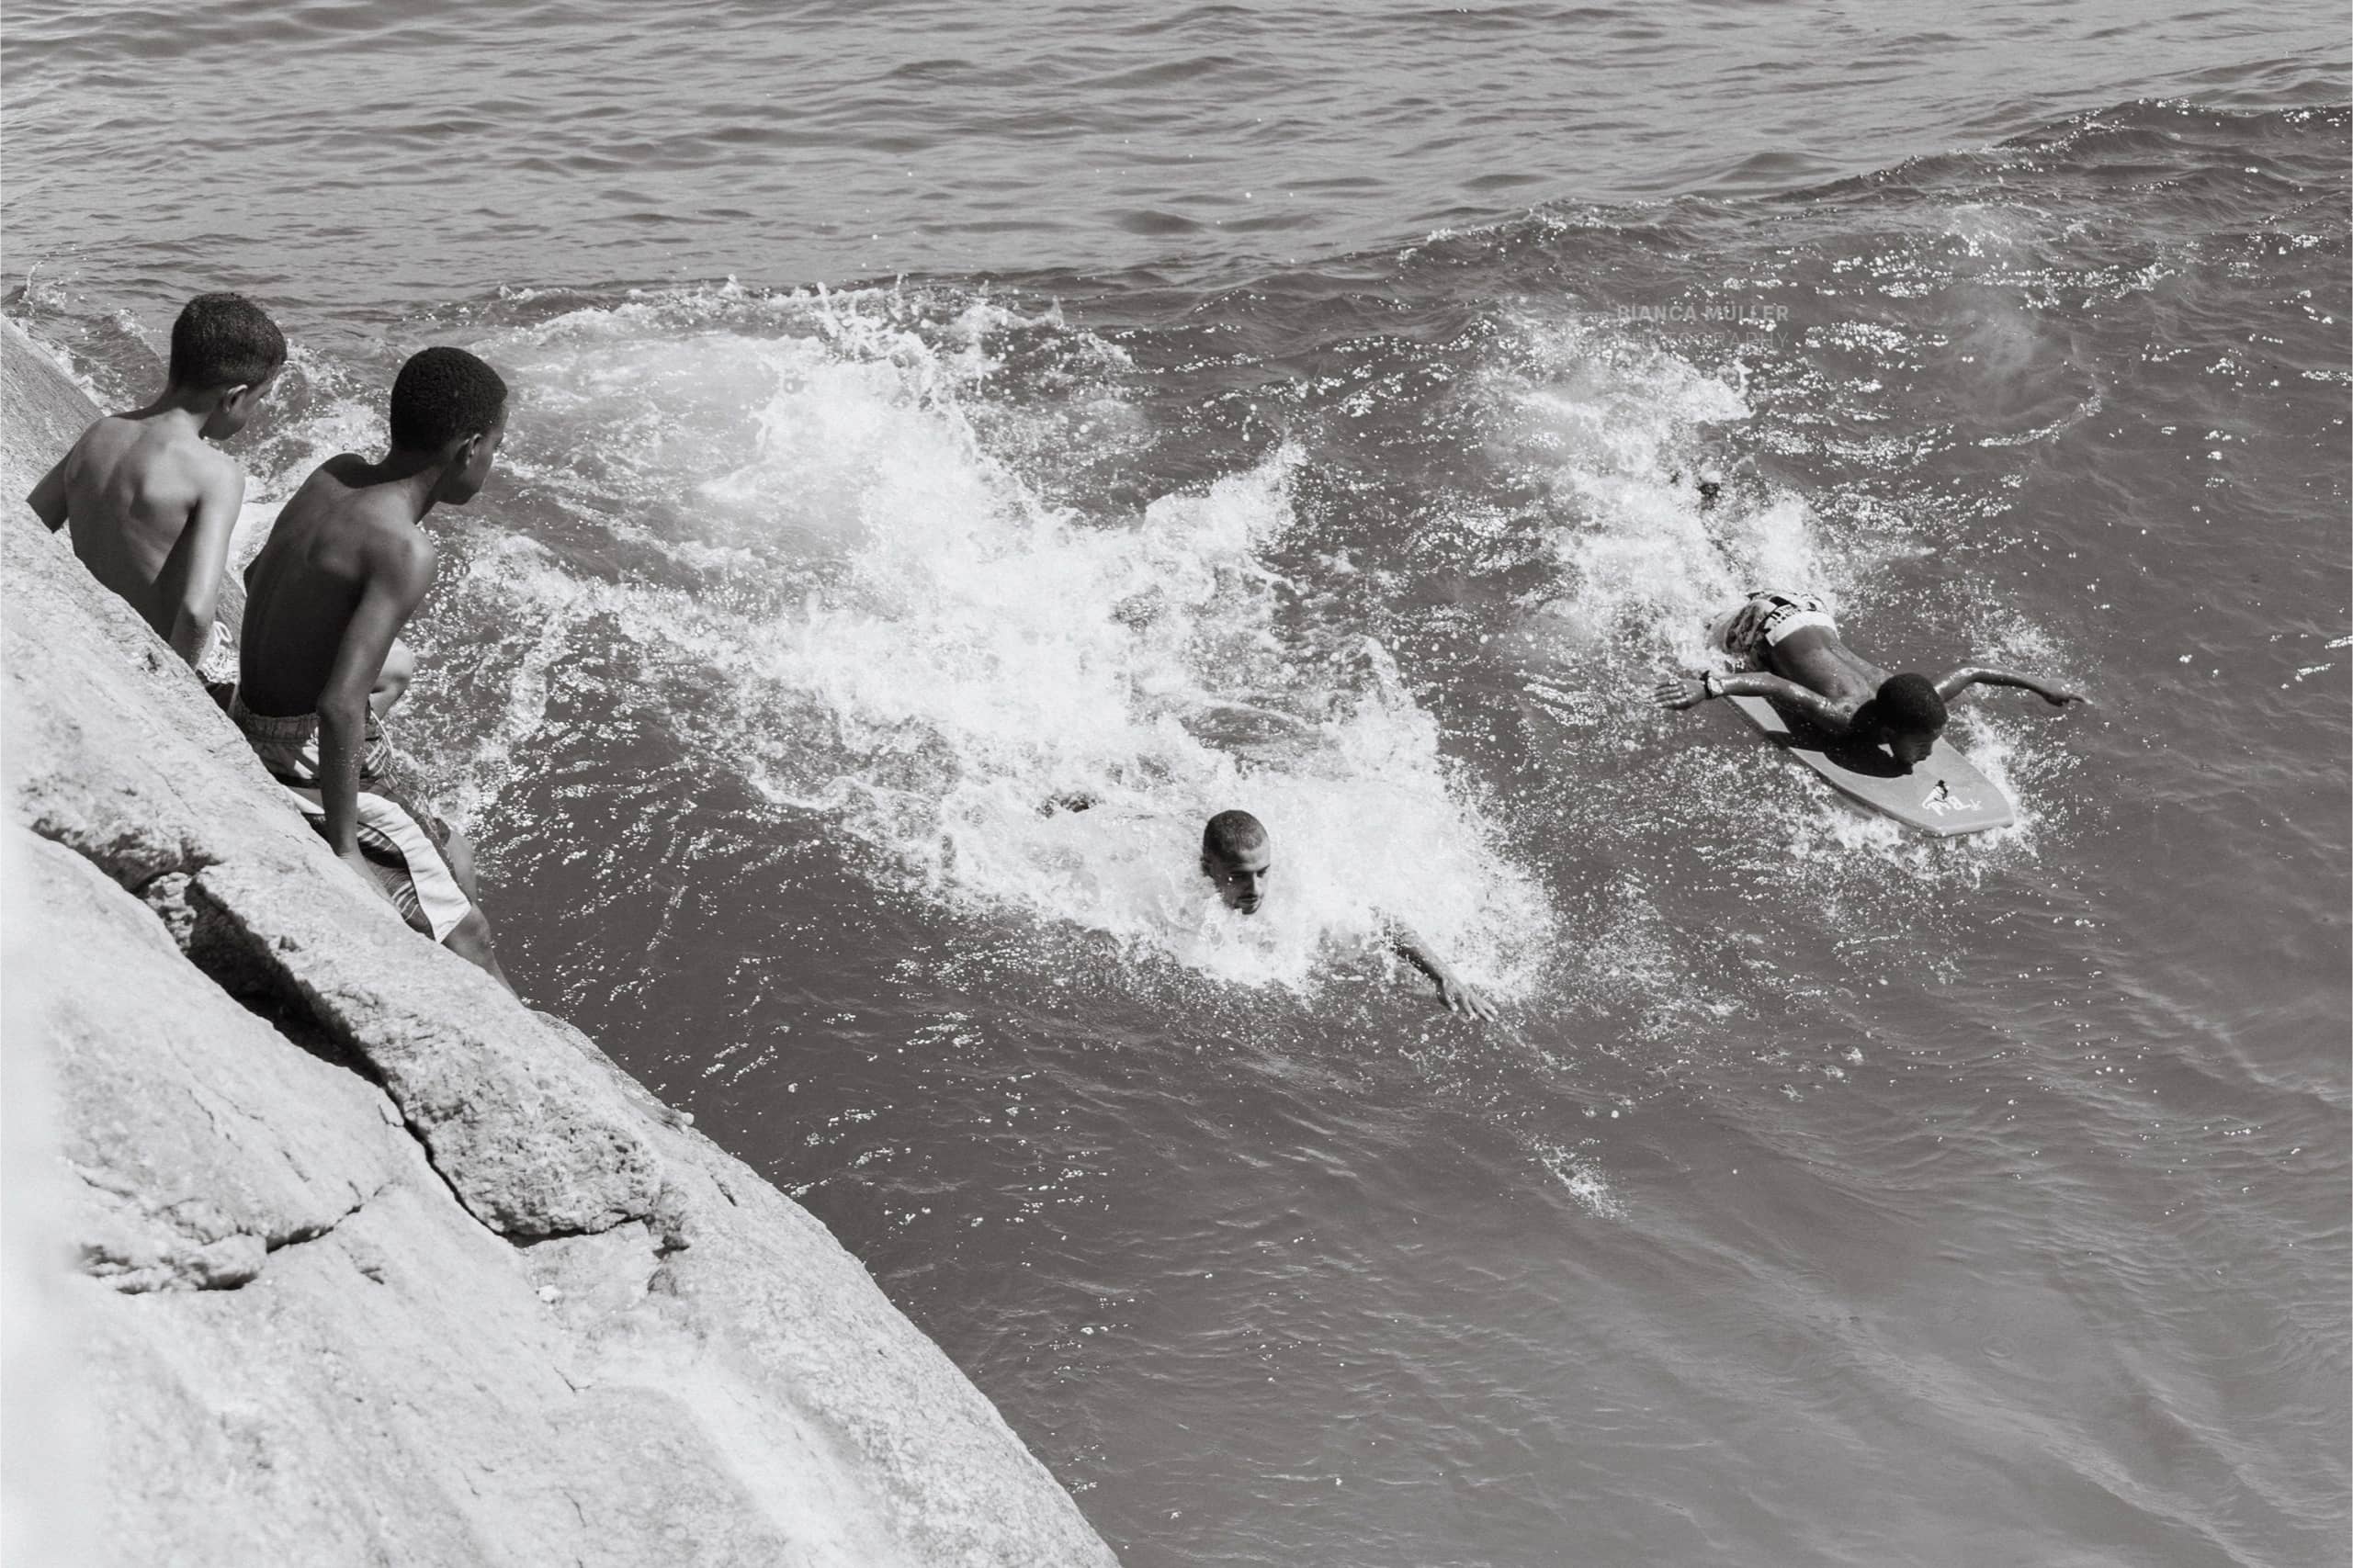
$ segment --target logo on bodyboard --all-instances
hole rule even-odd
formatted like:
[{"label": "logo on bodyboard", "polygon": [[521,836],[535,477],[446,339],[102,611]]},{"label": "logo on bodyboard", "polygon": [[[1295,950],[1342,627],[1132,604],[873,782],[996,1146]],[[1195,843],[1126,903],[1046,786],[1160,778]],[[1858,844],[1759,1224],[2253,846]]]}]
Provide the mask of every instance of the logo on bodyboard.
[{"label": "logo on bodyboard", "polygon": [[1938,816],[1978,809],[1979,803],[1974,795],[1956,795],[1951,791],[1949,782],[1940,780],[1921,804],[1923,809]]}]

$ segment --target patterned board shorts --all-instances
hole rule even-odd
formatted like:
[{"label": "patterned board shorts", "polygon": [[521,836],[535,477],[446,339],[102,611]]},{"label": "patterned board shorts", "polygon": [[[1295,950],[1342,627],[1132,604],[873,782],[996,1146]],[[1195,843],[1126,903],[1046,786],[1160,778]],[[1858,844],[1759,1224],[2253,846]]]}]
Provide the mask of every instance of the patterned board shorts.
[{"label": "patterned board shorts", "polygon": [[[1736,659],[1761,662],[1765,652],[1803,628],[1818,627],[1836,633],[1836,624],[1827,600],[1820,595],[1764,591],[1752,592],[1748,600],[1719,616],[1710,629],[1709,645]],[[1732,629],[1743,612],[1753,604],[1765,606],[1765,614],[1736,647]]]},{"label": "patterned board shorts", "polygon": [[[356,837],[362,854],[410,927],[445,942],[472,908],[443,853],[451,833],[446,823],[394,790],[382,777],[390,769],[393,749],[373,714],[369,716],[359,773]],[[325,815],[320,789],[317,715],[278,716],[255,715],[237,697],[229,711],[267,770],[318,831],[325,833]]]}]

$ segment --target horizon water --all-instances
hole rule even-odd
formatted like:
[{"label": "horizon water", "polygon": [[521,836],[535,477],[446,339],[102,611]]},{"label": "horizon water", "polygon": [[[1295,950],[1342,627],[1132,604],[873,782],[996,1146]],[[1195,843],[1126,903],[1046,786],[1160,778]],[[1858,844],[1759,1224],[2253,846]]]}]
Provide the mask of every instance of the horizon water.
[{"label": "horizon water", "polygon": [[[185,296],[238,287],[287,326],[289,371],[246,434],[248,544],[321,457],[379,446],[390,371],[427,342],[474,347],[515,389],[502,468],[475,505],[427,518],[443,556],[399,733],[474,840],[509,972],[820,1217],[985,1392],[1131,1565],[2311,1564],[2347,1556],[2353,605],[2348,604],[2347,51],[2341,8],[1736,6],[750,6],[363,7],[14,7],[6,58],[5,308],[112,407],[144,398]],[[2015,827],[1936,842],[1849,809],[1721,712],[1657,713],[1655,671],[1696,661],[1706,617],[1752,585],[1827,592],[1858,649],[1897,669],[2002,661],[2078,685],[2088,709],[1981,690],[1956,705],[1953,739],[2016,799]],[[1271,826],[1273,894],[1254,920],[1214,908],[1192,865],[1201,818],[1235,806]],[[1503,1005],[1488,1029],[1450,1018],[1378,935],[1407,920]]]}]

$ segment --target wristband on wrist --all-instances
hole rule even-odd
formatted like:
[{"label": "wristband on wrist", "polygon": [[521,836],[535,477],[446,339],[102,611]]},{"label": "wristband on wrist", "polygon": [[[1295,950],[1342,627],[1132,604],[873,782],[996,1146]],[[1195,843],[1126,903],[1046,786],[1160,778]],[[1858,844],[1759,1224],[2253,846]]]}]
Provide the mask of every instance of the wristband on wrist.
[{"label": "wristband on wrist", "polygon": [[1704,670],[1702,674],[1700,682],[1702,687],[1703,698],[1712,699],[1720,697],[1724,694],[1714,670]]}]

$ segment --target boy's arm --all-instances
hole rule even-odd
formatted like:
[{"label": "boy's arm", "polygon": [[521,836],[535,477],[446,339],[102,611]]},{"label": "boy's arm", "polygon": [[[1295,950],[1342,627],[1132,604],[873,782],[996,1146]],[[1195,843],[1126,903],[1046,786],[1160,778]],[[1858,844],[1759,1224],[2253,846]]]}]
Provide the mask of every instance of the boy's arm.
[{"label": "boy's arm", "polygon": [[1940,697],[1949,702],[1973,684],[2015,687],[2031,691],[2053,706],[2063,706],[2088,700],[2082,694],[2015,672],[1988,667],[1963,666],[1953,671],[1938,682],[1937,689]]},{"label": "boy's arm", "polygon": [[1452,969],[1410,928],[1392,919],[1389,923],[1387,935],[1394,951],[1432,979],[1443,1002],[1450,1010],[1482,1020],[1492,1020],[1499,1015],[1495,1005]]},{"label": "boy's arm", "polygon": [[224,457],[202,485],[189,521],[168,554],[156,581],[157,602],[171,612],[169,644],[192,666],[198,661],[211,627],[231,538],[242,504],[245,478],[241,467]]},{"label": "boy's arm", "polygon": [[358,770],[364,751],[369,694],[391,644],[432,583],[435,562],[433,547],[423,536],[413,533],[373,546],[368,563],[368,574],[357,605],[345,629],[326,683],[317,700],[320,750],[320,784],[326,837],[333,853],[361,873],[368,886],[381,890],[357,848],[356,830]]},{"label": "boy's arm", "polygon": [[63,527],[68,519],[67,469],[79,445],[79,441],[51,468],[27,495],[27,502],[47,528],[53,533]]},{"label": "boy's arm", "polygon": [[1799,713],[1822,728],[1835,734],[1846,731],[1851,715],[1815,691],[1777,675],[1755,671],[1722,675],[1710,671],[1695,677],[1667,673],[1654,689],[1654,699],[1664,708],[1684,710],[1710,698],[1734,694],[1762,696]]}]

